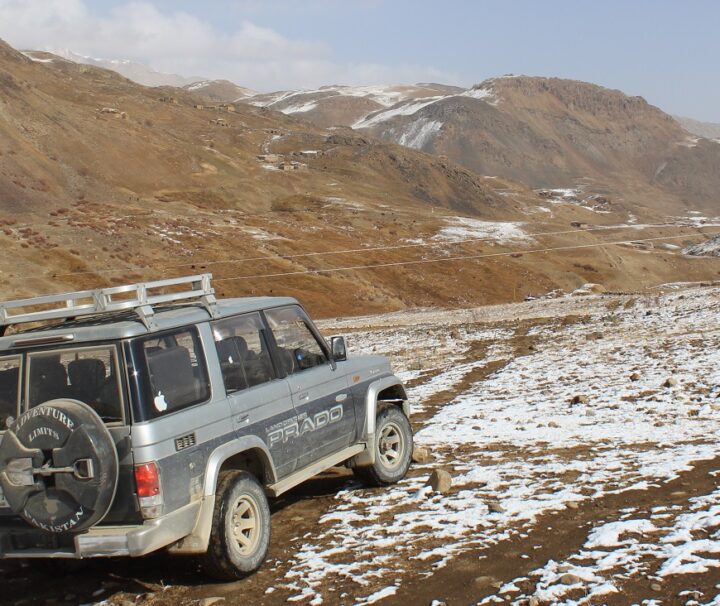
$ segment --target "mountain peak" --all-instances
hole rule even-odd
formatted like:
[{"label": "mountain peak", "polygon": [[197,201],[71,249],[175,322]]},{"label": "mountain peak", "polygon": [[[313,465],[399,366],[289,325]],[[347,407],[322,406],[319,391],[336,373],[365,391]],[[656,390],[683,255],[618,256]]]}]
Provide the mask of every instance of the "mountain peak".
[{"label": "mountain peak", "polygon": [[0,58],[5,60],[9,60],[15,62],[19,62],[26,63],[31,61],[21,53],[8,44],[4,40],[0,39]]}]

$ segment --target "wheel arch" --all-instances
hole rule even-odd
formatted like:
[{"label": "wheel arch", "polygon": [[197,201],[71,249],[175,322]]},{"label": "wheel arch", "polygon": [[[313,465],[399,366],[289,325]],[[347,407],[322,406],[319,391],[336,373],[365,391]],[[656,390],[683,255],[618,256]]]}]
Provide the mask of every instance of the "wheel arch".
[{"label": "wheel arch", "polygon": [[217,483],[221,472],[230,469],[235,469],[247,471],[264,476],[256,478],[262,484],[273,483],[277,481],[276,470],[270,453],[264,442],[256,436],[243,436],[214,450],[210,456],[207,463],[203,494],[199,512],[196,519],[195,526],[191,534],[169,547],[168,552],[178,554],[201,554],[206,552],[209,544],[216,498]]},{"label": "wheel arch", "polygon": [[384,405],[398,406],[409,419],[410,417],[411,409],[406,390],[400,379],[393,375],[390,375],[377,380],[370,384],[366,393],[366,414],[363,433],[363,438],[368,444],[367,449],[352,459],[351,466],[359,467],[371,465],[375,462],[375,448],[371,446],[375,441],[376,420],[379,408]]},{"label": "wheel arch", "polygon": [[258,436],[244,436],[232,442],[219,447],[210,456],[207,463],[203,495],[208,496],[214,495],[217,487],[217,482],[220,472],[229,469],[244,470],[254,474],[261,484],[270,484],[277,481],[277,476],[271,453],[264,442]]},{"label": "wheel arch", "polygon": [[365,428],[364,432],[365,436],[373,436],[375,432],[375,423],[378,410],[383,402],[389,404],[401,407],[405,415],[409,418],[411,413],[410,406],[405,388],[400,379],[393,375],[378,380],[370,384],[366,396],[366,412]]}]

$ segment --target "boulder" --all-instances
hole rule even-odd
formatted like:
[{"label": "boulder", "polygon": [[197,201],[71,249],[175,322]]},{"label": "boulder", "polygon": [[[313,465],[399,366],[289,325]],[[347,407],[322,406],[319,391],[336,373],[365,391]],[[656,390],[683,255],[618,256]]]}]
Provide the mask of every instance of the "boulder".
[{"label": "boulder", "polygon": [[417,464],[428,464],[432,462],[434,458],[429,449],[422,447],[414,446],[412,456],[412,461]]},{"label": "boulder", "polygon": [[499,501],[493,500],[494,501],[489,501],[487,504],[489,511],[493,513],[505,513],[505,509]]},{"label": "boulder", "polygon": [[574,574],[570,573],[565,573],[558,578],[559,582],[565,585],[572,585],[584,582],[582,578]]},{"label": "boulder", "polygon": [[426,482],[426,485],[431,487],[434,491],[444,494],[450,491],[452,483],[452,477],[448,472],[442,469],[434,469]]}]

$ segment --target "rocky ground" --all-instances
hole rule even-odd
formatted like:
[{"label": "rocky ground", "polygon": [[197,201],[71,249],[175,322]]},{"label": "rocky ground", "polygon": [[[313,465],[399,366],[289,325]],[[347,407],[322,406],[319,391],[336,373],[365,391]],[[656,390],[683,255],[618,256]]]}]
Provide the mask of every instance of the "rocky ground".
[{"label": "rocky ground", "polygon": [[[143,560],[90,563],[79,571],[3,563],[4,604],[286,604],[573,604],[720,605],[720,359],[720,289],[688,286],[641,294],[566,297],[456,311],[427,310],[322,322],[326,334],[347,334],[352,352],[387,353],[411,389],[417,445],[431,454],[398,485],[385,489],[366,489],[346,470],[332,470],[272,503],[274,535],[269,560],[257,575],[236,584],[207,584],[191,561],[155,556]],[[436,492],[425,482],[438,469],[448,473],[453,483]]]}]

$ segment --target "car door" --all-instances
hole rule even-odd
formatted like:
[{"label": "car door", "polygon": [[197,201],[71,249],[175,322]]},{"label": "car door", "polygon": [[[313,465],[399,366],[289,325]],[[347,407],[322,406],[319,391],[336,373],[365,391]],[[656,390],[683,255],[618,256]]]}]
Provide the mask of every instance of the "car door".
[{"label": "car door", "polygon": [[297,448],[286,435],[292,436],[297,423],[297,419],[288,382],[279,376],[272,362],[265,326],[259,313],[255,312],[226,318],[213,323],[213,332],[233,423],[238,436],[253,434],[264,440],[272,456],[278,477],[286,476],[297,467]]},{"label": "car door", "polygon": [[339,371],[336,364],[332,360],[326,343],[300,306],[288,306],[264,311],[273,336],[277,363],[287,378],[298,420],[297,453],[298,451],[298,469],[349,445],[356,439],[355,412],[349,384],[349,378]]}]

